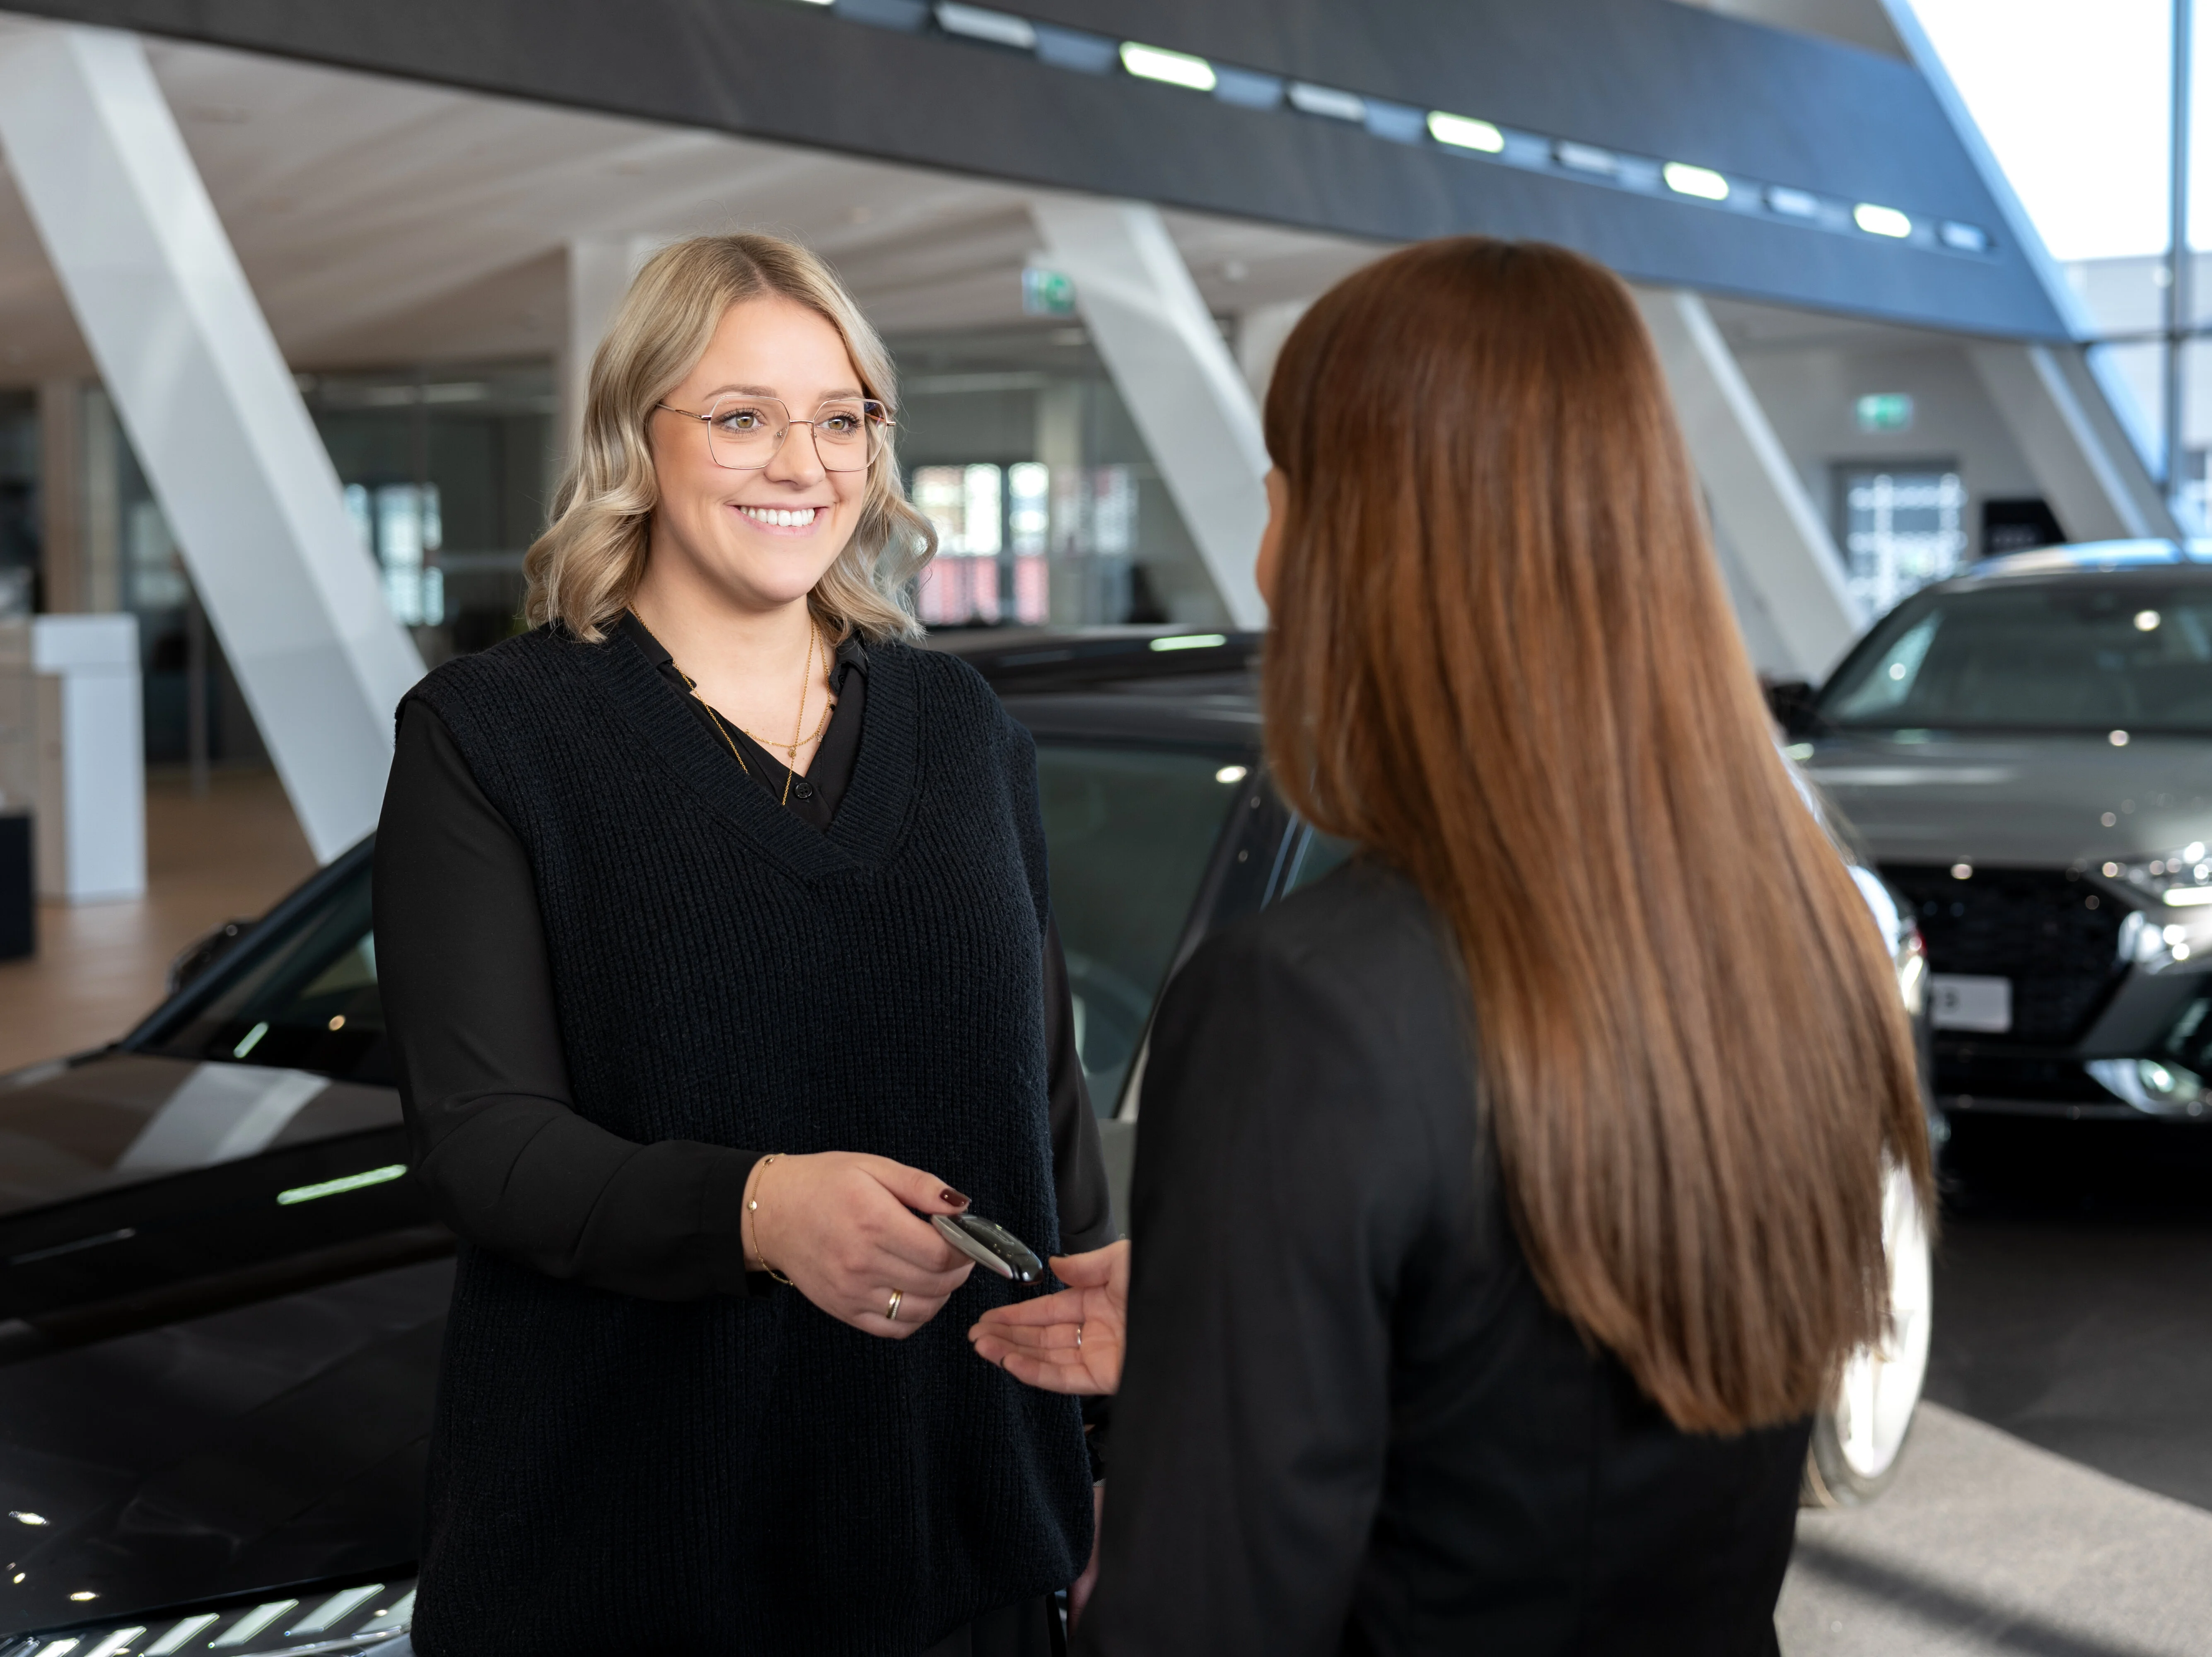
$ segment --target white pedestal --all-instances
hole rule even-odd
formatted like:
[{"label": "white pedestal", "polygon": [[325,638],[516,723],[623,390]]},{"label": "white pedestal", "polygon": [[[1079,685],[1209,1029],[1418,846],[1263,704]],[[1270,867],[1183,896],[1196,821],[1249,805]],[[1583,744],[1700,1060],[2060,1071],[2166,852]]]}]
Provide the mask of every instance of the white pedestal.
[{"label": "white pedestal", "polygon": [[135,615],[42,615],[33,621],[33,663],[40,684],[40,769],[37,826],[38,881],[41,897],[83,903],[143,898],[146,889],[144,764],[137,622]]}]

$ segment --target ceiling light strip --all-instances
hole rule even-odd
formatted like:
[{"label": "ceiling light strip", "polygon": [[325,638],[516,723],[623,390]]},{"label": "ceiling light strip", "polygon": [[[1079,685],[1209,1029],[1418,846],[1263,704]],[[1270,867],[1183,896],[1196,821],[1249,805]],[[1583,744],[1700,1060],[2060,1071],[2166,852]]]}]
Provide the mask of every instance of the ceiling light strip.
[{"label": "ceiling light strip", "polygon": [[818,0],[854,20],[875,26],[920,29],[931,19],[945,36],[1030,53],[1049,66],[1093,74],[1112,74],[1116,67],[1133,77],[1207,94],[1242,108],[1280,110],[1362,128],[1376,137],[1626,191],[1699,203],[1751,216],[1970,257],[1989,257],[1995,246],[1988,231],[1961,221],[1918,217],[1887,204],[1845,200],[1687,162],[1641,156],[1574,140],[1520,131],[1462,113],[1416,109],[1349,90],[1214,63],[1201,56],[1136,41],[1121,41],[952,0]]}]

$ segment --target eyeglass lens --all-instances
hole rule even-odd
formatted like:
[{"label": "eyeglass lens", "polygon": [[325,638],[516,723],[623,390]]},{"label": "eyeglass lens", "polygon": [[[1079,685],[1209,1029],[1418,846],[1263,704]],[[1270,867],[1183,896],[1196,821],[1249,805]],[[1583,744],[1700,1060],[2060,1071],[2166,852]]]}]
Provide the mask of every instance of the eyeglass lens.
[{"label": "eyeglass lens", "polygon": [[[766,466],[794,423],[786,405],[777,398],[750,396],[724,398],[713,404],[707,423],[711,458],[725,469],[756,469]],[[828,402],[817,409],[811,422],[796,422],[811,434],[820,463],[825,470],[859,470],[870,464],[880,447],[884,422],[882,406],[869,400]]]}]

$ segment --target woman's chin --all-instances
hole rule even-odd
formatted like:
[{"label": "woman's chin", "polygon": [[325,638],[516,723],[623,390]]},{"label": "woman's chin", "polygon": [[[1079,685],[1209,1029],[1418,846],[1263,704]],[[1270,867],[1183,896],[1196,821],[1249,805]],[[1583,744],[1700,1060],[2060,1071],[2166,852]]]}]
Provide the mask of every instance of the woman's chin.
[{"label": "woman's chin", "polygon": [[757,556],[726,561],[715,574],[713,585],[738,606],[753,610],[781,610],[807,598],[835,561],[822,559],[811,551],[806,557],[761,558]]}]

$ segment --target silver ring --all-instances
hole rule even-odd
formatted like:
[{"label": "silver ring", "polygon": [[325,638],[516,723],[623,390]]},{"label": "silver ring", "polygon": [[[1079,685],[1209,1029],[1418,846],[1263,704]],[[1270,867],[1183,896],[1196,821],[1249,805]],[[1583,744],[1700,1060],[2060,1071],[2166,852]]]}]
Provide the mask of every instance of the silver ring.
[{"label": "silver ring", "polygon": [[1078,1350],[1081,1350],[1083,1344],[1083,1334],[1085,1325],[1079,1321],[1075,1334],[1075,1344]]},{"label": "silver ring", "polygon": [[902,1296],[902,1290],[894,1290],[890,1296],[885,1314],[887,1320],[896,1322]]}]

